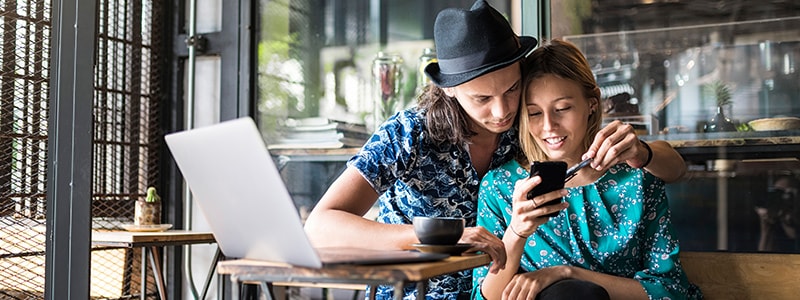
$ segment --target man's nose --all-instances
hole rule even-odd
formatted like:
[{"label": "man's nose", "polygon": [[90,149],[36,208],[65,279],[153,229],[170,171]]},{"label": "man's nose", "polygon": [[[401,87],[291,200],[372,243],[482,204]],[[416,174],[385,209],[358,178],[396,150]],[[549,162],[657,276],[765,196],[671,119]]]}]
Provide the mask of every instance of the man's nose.
[{"label": "man's nose", "polygon": [[492,109],[492,113],[493,117],[498,118],[504,118],[508,115],[511,110],[510,104],[502,98],[498,98],[493,101]]}]

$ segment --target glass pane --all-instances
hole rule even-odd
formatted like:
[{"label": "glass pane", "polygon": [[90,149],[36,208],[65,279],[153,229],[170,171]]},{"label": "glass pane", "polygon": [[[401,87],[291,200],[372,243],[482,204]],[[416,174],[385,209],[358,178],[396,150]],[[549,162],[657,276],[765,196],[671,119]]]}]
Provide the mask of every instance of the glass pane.
[{"label": "glass pane", "polygon": [[[423,81],[419,76],[420,61],[427,48],[433,48],[432,29],[438,11],[448,7],[470,8],[475,0],[428,1],[424,0],[398,1],[358,0],[324,1],[290,0],[286,1],[261,1],[259,11],[260,28],[258,46],[257,112],[259,126],[274,156],[280,158],[284,177],[301,211],[311,208],[330,182],[342,170],[344,161],[357,151],[369,135],[376,122],[382,122],[383,115],[376,117],[375,110],[383,107],[391,107],[382,114],[388,114],[415,104],[418,89]],[[396,80],[385,83],[393,86],[390,96],[380,96],[373,68],[379,53],[385,53],[385,74],[392,74]],[[489,2],[499,11],[510,17],[510,0]]]},{"label": "glass pane", "polygon": [[[258,111],[261,117],[261,127],[270,142],[279,140],[278,132],[284,118],[304,118],[319,117],[357,124],[370,123],[377,94],[372,68],[373,62],[380,52],[395,58],[399,66],[398,101],[404,103],[397,108],[413,105],[417,91],[419,61],[426,48],[433,48],[432,28],[437,12],[446,7],[470,7],[474,0],[442,1],[389,1],[367,0],[329,1],[292,0],[288,1],[262,1],[260,9],[260,27],[258,47]],[[502,13],[509,15],[509,1],[489,1]]]},{"label": "glass pane", "polygon": [[800,4],[795,1],[756,2],[695,0],[691,1],[642,1],[622,0],[604,1],[602,5],[591,5],[590,1],[573,0],[569,1],[551,1],[552,36],[572,41],[583,50],[594,71],[603,95],[606,120],[621,119],[635,126],[644,139],[668,140],[686,159],[690,169],[686,179],[668,186],[674,221],[684,250],[714,250],[800,252],[796,231],[800,225],[798,186],[800,167],[797,154],[800,143],[800,76],[795,60],[800,57]]}]

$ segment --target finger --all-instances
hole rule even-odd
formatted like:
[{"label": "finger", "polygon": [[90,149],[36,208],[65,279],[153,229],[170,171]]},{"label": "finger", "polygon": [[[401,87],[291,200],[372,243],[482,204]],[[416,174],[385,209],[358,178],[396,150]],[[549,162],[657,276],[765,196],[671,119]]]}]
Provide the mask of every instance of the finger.
[{"label": "finger", "polygon": [[636,151],[635,147],[632,147],[627,149],[623,152],[619,154],[619,161],[615,163],[624,162],[625,162],[633,166],[633,163],[642,163],[644,162],[639,162],[637,158],[636,157]]},{"label": "finger", "polygon": [[513,277],[506,287],[503,292],[502,297],[504,299],[517,299],[518,295],[519,295],[520,289],[517,283],[516,277]]},{"label": "finger", "polygon": [[535,294],[531,294],[531,289],[535,286],[536,282],[525,276],[520,274],[514,276],[512,280],[515,282],[514,299],[535,299]]},{"label": "finger", "polygon": [[559,200],[568,194],[568,191],[565,189],[560,189],[558,190],[552,191],[533,198],[532,201],[535,204],[534,209],[545,205],[553,204],[553,201],[558,199]]},{"label": "finger", "polygon": [[603,158],[611,147],[612,147],[624,139],[624,133],[617,130],[602,136],[602,137],[598,136],[595,140],[599,140],[600,144],[597,151],[597,157]]},{"label": "finger", "polygon": [[595,157],[592,162],[592,167],[598,170],[602,170],[623,160],[621,160],[619,155],[632,146],[632,142],[636,138],[634,134],[629,134],[623,131],[617,131],[606,138],[602,143]]},{"label": "finger", "polygon": [[506,264],[507,258],[503,242],[497,239],[498,243],[487,245],[485,252],[489,253],[493,261],[492,265],[490,267],[490,272],[495,274],[504,269]]},{"label": "finger", "polygon": [[493,274],[497,274],[501,271],[505,269],[505,259],[501,260],[493,259],[492,263],[490,266],[489,272]]},{"label": "finger", "polygon": [[507,261],[505,248],[503,242],[497,237],[484,228],[482,227],[470,227],[468,230],[469,234],[464,236],[464,241],[474,245],[470,250],[481,251],[487,254],[492,258],[493,262],[490,268],[490,272],[495,273],[505,268],[506,261]]},{"label": "finger", "polygon": [[594,158],[598,157],[598,151],[608,135],[608,129],[611,125],[611,124],[601,129],[595,136],[586,152],[581,156],[581,159]]},{"label": "finger", "polygon": [[512,196],[512,201],[516,203],[522,202],[527,204],[526,200],[530,200],[527,196],[528,192],[543,181],[540,176],[534,176],[526,179],[519,180],[515,183],[515,187]]},{"label": "finger", "polygon": [[548,221],[552,217],[556,215],[561,211],[567,209],[570,205],[566,202],[562,202],[541,206],[537,211],[537,215],[536,219],[531,223],[533,223],[531,232],[534,232],[540,226]]}]

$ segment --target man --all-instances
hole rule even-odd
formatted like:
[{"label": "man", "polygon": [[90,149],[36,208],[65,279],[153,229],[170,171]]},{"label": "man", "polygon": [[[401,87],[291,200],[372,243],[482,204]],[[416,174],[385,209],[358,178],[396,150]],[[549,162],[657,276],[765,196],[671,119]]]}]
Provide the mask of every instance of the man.
[{"label": "man", "polygon": [[[481,251],[493,257],[490,272],[496,272],[504,267],[506,258],[503,243],[484,228],[475,227],[477,202],[480,180],[486,172],[514,158],[519,152],[515,116],[519,108],[521,91],[521,72],[519,63],[537,44],[536,38],[516,35],[506,19],[484,0],[477,0],[469,10],[449,8],[438,13],[434,26],[434,38],[438,62],[429,64],[424,71],[434,84],[428,87],[418,100],[418,106],[397,113],[380,126],[358,154],[348,161],[346,170],[332,184],[309,215],[305,227],[313,244],[318,247],[333,246],[357,246],[378,249],[413,249],[412,244],[419,243],[410,224],[414,216],[460,217],[466,219],[466,228],[459,242],[472,244],[470,251]],[[434,278],[428,282],[428,299],[469,299],[472,286],[471,270]],[[598,158],[608,154],[640,155],[642,149],[637,140],[623,144],[597,142],[591,148]],[[670,170],[676,170],[675,161],[684,162],[673,149],[654,146],[655,160],[671,163]],[[378,201],[379,215],[375,221],[361,217]],[[391,298],[393,288],[382,286],[377,290],[377,299]],[[605,168],[614,165],[605,159],[595,159],[594,168]],[[631,127],[618,126],[605,137],[615,137],[619,130],[633,132]],[[414,287],[406,287],[406,296],[416,293]]]}]

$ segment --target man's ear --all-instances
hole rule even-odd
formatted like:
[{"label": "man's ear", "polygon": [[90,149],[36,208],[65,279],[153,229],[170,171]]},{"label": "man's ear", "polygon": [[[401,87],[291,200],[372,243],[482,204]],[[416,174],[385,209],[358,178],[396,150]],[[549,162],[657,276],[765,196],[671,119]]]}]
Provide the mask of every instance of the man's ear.
[{"label": "man's ear", "polygon": [[454,88],[450,87],[446,87],[448,88],[442,88],[442,89],[447,96],[450,97],[455,97],[455,92]]}]

